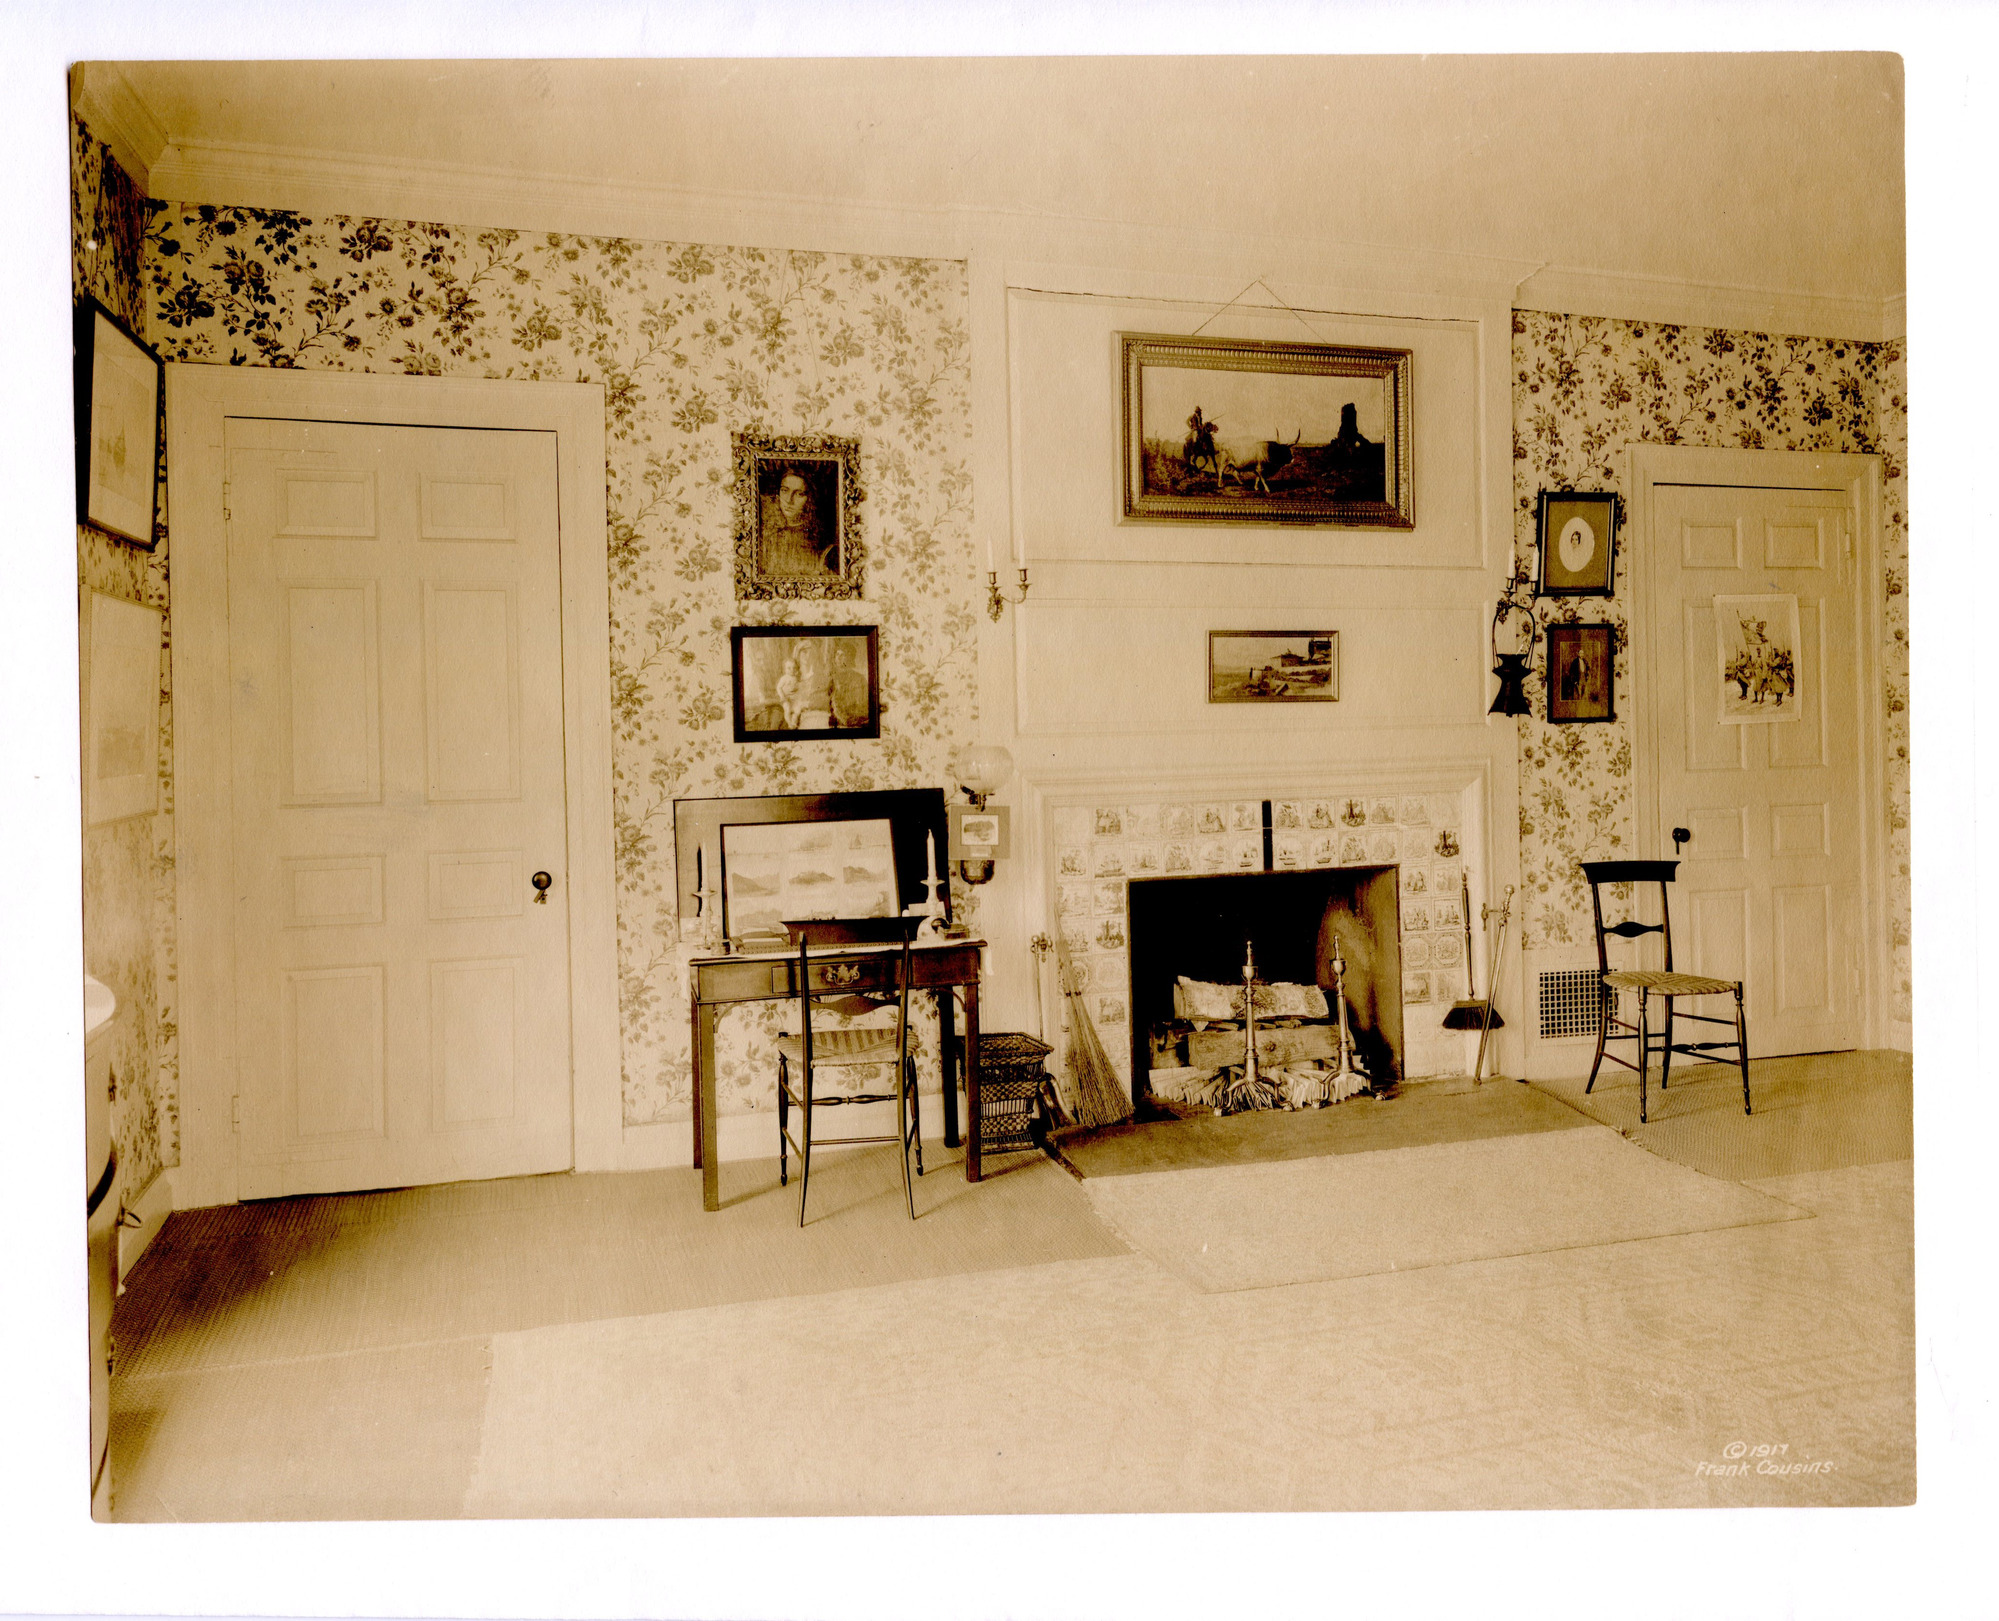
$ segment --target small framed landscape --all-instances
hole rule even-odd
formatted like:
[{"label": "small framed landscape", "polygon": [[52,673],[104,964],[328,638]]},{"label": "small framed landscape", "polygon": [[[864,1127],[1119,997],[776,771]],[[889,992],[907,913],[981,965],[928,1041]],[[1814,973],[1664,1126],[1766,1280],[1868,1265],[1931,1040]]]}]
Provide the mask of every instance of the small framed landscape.
[{"label": "small framed landscape", "polygon": [[162,360],[99,302],[87,298],[76,307],[74,330],[74,399],[78,522],[149,550],[154,548],[157,499],[158,434],[163,373]]},{"label": "small framed landscape", "polygon": [[160,609],[92,592],[83,629],[86,688],[84,794],[87,824],[92,826],[156,812],[159,806],[159,755],[162,651],[165,617]]},{"label": "small framed landscape", "polygon": [[835,435],[771,435],[755,429],[732,434],[735,517],[735,587],[738,600],[857,599],[863,595],[864,549],[858,512],[863,493],[859,465],[860,439]]},{"label": "small framed landscape", "polygon": [[1719,721],[1724,724],[1754,724],[1796,721],[1800,716],[1802,697],[1799,667],[1800,627],[1798,598],[1792,594],[1718,595],[1713,600],[1719,671]]},{"label": "small framed landscape", "polygon": [[1413,528],[1411,351],[1122,333],[1122,515],[1125,521],[1405,529]]},{"label": "small framed landscape", "polygon": [[1337,631],[1248,631],[1210,631],[1208,651],[1208,702],[1213,703],[1287,703],[1336,701],[1339,696],[1339,641]]},{"label": "small framed landscape", "polygon": [[730,633],[735,742],[877,738],[880,734],[878,631],[874,626],[735,626]]},{"label": "small framed landscape", "polygon": [[1604,722],[1614,720],[1614,626],[1607,623],[1578,624],[1552,623],[1547,628],[1547,719],[1553,723]]},{"label": "small framed landscape", "polygon": [[1611,596],[1614,592],[1614,555],[1621,500],[1615,492],[1543,491],[1539,495],[1537,518],[1539,572],[1535,588],[1538,596]]}]

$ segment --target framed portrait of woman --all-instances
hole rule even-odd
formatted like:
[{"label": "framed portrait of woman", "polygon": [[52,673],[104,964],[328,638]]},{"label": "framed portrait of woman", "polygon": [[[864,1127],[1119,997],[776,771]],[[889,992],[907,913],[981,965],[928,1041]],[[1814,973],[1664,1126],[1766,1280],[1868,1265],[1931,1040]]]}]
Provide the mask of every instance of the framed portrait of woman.
[{"label": "framed portrait of woman", "polygon": [[834,435],[772,435],[754,429],[733,433],[736,597],[740,600],[859,598],[862,594],[864,551],[857,509],[862,498],[858,439]]}]

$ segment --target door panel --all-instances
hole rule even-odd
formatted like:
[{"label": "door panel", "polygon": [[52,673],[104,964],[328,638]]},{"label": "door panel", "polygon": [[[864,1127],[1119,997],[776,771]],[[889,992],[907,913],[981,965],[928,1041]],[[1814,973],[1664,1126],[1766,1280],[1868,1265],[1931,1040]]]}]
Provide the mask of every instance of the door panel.
[{"label": "door panel", "polygon": [[[1845,1049],[1858,1039],[1859,817],[1861,813],[1850,518],[1844,492],[1660,485],[1647,631],[1662,654],[1654,662],[1659,827],[1691,830],[1676,887],[1676,966],[1699,973],[1744,980],[1752,1056]],[[1724,595],[1796,596],[1799,610],[1794,719],[1748,724],[1724,721],[1713,598]]]},{"label": "door panel", "polygon": [[[229,586],[242,1196],[391,1186],[561,1169],[572,1163],[563,753],[559,552],[554,437],[544,434],[231,419],[228,425]],[[557,876],[554,904],[533,904],[527,876],[540,868]]]}]

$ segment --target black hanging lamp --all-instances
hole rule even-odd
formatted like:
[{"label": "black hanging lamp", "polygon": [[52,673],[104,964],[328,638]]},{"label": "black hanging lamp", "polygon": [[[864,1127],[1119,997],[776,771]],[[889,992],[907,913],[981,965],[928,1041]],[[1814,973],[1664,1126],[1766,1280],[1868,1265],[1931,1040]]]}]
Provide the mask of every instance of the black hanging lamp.
[{"label": "black hanging lamp", "polygon": [[1516,591],[1525,581],[1525,572],[1517,566],[1496,606],[1490,634],[1498,690],[1487,713],[1516,716],[1530,713],[1525,687],[1537,625],[1531,609],[1516,599]]}]

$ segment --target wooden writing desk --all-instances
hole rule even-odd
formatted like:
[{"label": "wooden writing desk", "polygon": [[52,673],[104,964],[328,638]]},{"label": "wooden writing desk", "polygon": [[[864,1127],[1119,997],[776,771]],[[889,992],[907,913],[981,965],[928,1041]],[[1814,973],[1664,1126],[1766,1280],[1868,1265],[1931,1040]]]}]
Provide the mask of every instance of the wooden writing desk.
[{"label": "wooden writing desk", "polygon": [[[696,957],[689,962],[694,1074],[693,1119],[695,1164],[701,1169],[704,1210],[719,1210],[715,1044],[717,1019],[723,1008],[739,1002],[798,999],[796,952]],[[933,991],[937,1003],[943,1063],[944,1142],[954,1148],[960,1143],[955,1078],[965,1084],[968,1117],[964,1138],[966,1179],[980,1181],[980,1112],[977,1086],[978,990],[982,939],[917,942],[912,955],[912,986]],[[836,994],[852,984],[841,968],[900,956],[898,945],[821,947],[810,954],[814,992]],[[952,990],[961,991],[966,1008],[962,1042],[956,1035]]]}]

